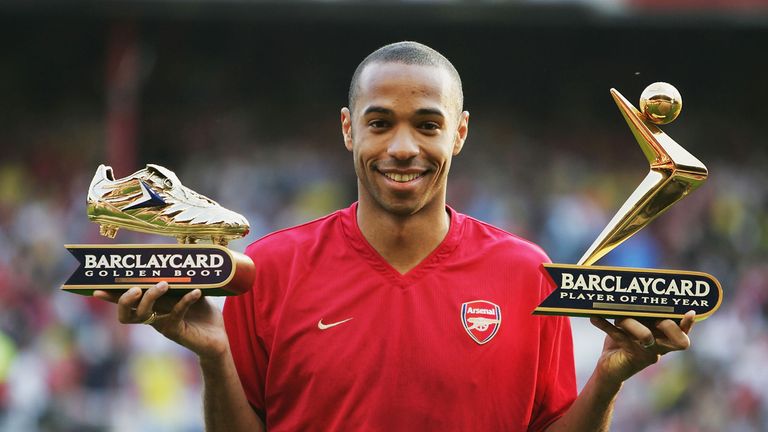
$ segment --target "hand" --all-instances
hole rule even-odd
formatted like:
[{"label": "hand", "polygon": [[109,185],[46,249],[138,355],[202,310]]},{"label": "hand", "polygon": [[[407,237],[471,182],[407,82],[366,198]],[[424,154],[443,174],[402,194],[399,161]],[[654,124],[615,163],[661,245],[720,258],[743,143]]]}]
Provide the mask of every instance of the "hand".
[{"label": "hand", "polygon": [[[143,292],[139,287],[133,287],[122,294],[100,290],[93,291],[94,297],[117,304],[118,319],[121,323],[128,324],[146,323],[150,325],[166,337],[188,348],[202,358],[215,358],[225,353],[229,347],[221,311],[204,299],[201,300],[202,292],[198,289],[193,290],[180,297],[164,297],[169,288],[167,282],[161,282]],[[147,323],[154,312],[157,318],[151,323]]]},{"label": "hand", "polygon": [[591,323],[607,334],[604,345],[602,355],[598,361],[597,372],[599,377],[613,384],[618,385],[630,377],[648,366],[657,362],[660,356],[673,351],[686,350],[690,345],[689,334],[694,324],[695,312],[689,310],[679,324],[670,319],[659,320],[647,326],[634,318],[625,318],[617,319],[613,325],[605,319],[600,317],[591,317]]}]

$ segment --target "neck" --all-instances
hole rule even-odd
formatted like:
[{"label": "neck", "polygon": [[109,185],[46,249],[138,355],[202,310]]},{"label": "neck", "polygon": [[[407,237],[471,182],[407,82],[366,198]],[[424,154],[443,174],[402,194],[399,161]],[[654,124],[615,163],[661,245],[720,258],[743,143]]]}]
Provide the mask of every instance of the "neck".
[{"label": "neck", "polygon": [[437,199],[414,214],[406,215],[398,215],[390,213],[369,197],[360,196],[357,211],[357,223],[363,235],[372,247],[391,265],[400,273],[404,274],[414,268],[433,251],[434,251],[446,236],[450,226],[450,218],[446,210],[445,198]]}]

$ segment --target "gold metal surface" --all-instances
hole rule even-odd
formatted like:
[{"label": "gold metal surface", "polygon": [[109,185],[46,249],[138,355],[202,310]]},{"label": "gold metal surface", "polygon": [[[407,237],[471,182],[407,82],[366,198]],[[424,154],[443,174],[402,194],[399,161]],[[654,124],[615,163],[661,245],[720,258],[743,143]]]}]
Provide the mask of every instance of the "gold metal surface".
[{"label": "gold metal surface", "polygon": [[591,265],[597,261],[617,246],[644,227],[674,204],[699,186],[707,179],[708,171],[704,165],[651,122],[616,90],[610,89],[611,94],[650,165],[650,170],[645,178],[622,206],[613,218],[579,261],[577,265]]},{"label": "gold metal surface", "polygon": [[161,166],[149,164],[145,168],[121,179],[115,179],[111,167],[100,165],[90,185],[87,197],[87,213],[90,220],[100,225],[100,234],[113,239],[120,227],[130,230],[176,237],[178,242],[184,244],[194,244],[200,239],[209,240],[214,244],[225,246],[230,240],[245,236],[249,231],[248,221],[241,215],[224,208],[214,201],[184,186],[173,172]]},{"label": "gold metal surface", "polygon": [[640,110],[649,122],[659,125],[668,124],[676,119],[682,110],[682,98],[678,90],[670,84],[663,82],[657,82],[647,86],[642,93],[640,99]]}]

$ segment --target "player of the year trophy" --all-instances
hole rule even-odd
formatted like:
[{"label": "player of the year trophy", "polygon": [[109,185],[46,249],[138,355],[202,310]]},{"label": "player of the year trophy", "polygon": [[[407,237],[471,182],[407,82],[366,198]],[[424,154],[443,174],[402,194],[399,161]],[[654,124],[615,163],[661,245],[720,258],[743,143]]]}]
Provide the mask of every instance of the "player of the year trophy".
[{"label": "player of the year trophy", "polygon": [[650,164],[650,171],[576,265],[556,264],[543,264],[543,269],[549,281],[555,285],[555,290],[534,310],[534,314],[556,314],[554,315],[659,318],[682,318],[685,313],[691,310],[695,311],[697,320],[705,319],[718,309],[722,300],[722,289],[717,279],[706,273],[689,271],[593,266],[593,264],[703,183],[708,175],[707,167],[657,127],[674,120],[681,111],[682,100],[679,92],[670,84],[658,82],[647,87],[641,94],[639,111],[615,89],[610,90],[612,96]]},{"label": "player of the year trophy", "polygon": [[[255,275],[255,267],[251,259],[245,255],[226,248],[228,241],[246,236],[249,230],[248,222],[243,216],[224,208],[214,201],[184,186],[173,172],[161,166],[148,164],[145,168],[121,179],[115,179],[112,168],[104,165],[99,166],[89,188],[87,196],[87,213],[90,220],[99,224],[101,235],[114,239],[119,228],[176,237],[179,244],[87,244],[65,246],[81,264],[63,286],[64,290],[90,296],[95,289],[123,291],[131,287],[148,288],[161,281],[169,282],[169,293],[183,293],[199,287],[205,295],[231,295],[244,293],[250,289]],[[210,241],[210,244],[197,244],[199,240]]]}]

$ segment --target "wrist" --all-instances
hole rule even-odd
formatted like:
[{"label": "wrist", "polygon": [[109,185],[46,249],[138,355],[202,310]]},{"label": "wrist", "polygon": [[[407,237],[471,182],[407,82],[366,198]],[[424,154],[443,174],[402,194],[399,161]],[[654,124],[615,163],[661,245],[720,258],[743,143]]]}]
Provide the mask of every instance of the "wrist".
[{"label": "wrist", "polygon": [[620,391],[623,386],[624,380],[617,378],[612,374],[607,373],[599,367],[595,369],[591,379],[595,382],[596,388],[601,389],[601,392],[612,397],[616,395]]},{"label": "wrist", "polygon": [[207,352],[198,353],[198,361],[202,369],[213,367],[215,368],[224,364],[231,359],[230,345],[226,344],[219,348],[206,351]]}]

